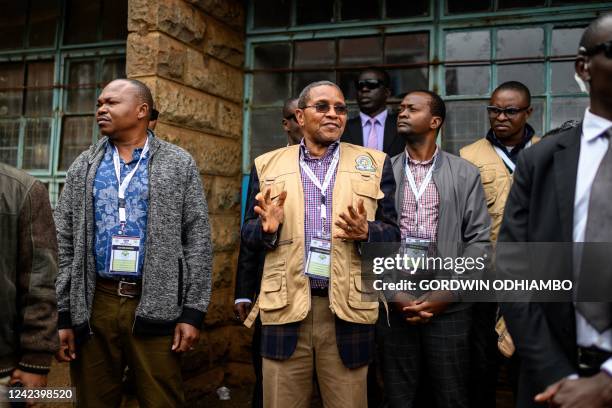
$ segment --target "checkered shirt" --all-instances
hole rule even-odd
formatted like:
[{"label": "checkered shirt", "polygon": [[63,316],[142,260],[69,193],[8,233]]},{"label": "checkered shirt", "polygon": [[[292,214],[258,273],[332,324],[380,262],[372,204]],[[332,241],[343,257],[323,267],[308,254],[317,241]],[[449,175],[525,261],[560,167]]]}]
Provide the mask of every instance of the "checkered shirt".
[{"label": "checkered shirt", "polygon": [[[321,231],[321,218],[320,214],[321,194],[319,190],[300,166],[300,171],[305,203],[304,220],[305,250],[304,267],[306,267],[307,257],[311,239],[318,236]],[[303,157],[306,164],[316,176],[322,185],[333,158],[334,153],[339,147],[339,141],[332,143],[325,154],[318,158],[313,158],[308,151],[303,138],[300,144],[300,157]],[[325,230],[331,233],[332,223],[332,194],[335,182],[336,173],[334,173],[327,188],[325,193],[326,201],[326,217]],[[310,278],[310,284],[312,288],[327,288],[328,284],[327,280],[322,279]]]},{"label": "checkered shirt", "polygon": [[[417,216],[417,210],[416,199],[404,170],[404,183],[403,196],[400,220],[400,226],[402,241],[409,237],[418,238],[436,242],[440,201],[437,189],[432,177],[422,196],[420,197],[419,202],[418,220],[414,220]],[[427,173],[434,163],[434,159],[438,156],[438,149],[430,160],[424,161],[418,161],[411,158],[406,150],[406,159],[414,178],[417,189],[420,189],[421,184]]]}]

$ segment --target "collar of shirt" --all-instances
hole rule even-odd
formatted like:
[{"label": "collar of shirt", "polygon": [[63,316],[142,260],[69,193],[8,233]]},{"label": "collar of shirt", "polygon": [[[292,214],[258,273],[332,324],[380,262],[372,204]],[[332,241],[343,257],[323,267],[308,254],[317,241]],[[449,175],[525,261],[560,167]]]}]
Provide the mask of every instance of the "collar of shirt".
[{"label": "collar of shirt", "polygon": [[584,118],[582,126],[583,136],[586,141],[589,142],[595,139],[603,134],[607,130],[612,127],[612,121],[597,115],[590,112],[590,108],[586,108]]},{"label": "collar of shirt", "polygon": [[436,149],[433,155],[430,159],[423,161],[419,161],[412,158],[411,157],[407,149],[406,150],[406,156],[409,163],[415,165],[421,165],[425,166],[433,163],[434,159],[435,159],[439,152],[439,148],[436,144]]},{"label": "collar of shirt", "polygon": [[[140,159],[140,156],[144,148],[144,145],[143,147],[134,149],[132,153],[132,160],[126,163],[120,155],[119,157],[121,162],[125,164],[130,165],[136,162]],[[109,140],[106,149],[106,151],[111,151],[111,154],[113,154],[114,146],[115,146],[109,138]],[[150,145],[150,142],[151,134],[148,134],[149,143]],[[144,156],[143,160],[146,158]]]},{"label": "collar of shirt", "polygon": [[326,153],[320,157],[312,157],[306,146],[305,142],[305,138],[302,138],[300,145],[300,152],[302,157],[307,161],[313,161],[322,160],[331,157],[340,144],[339,140],[334,142],[328,146]]},{"label": "collar of shirt", "polygon": [[386,109],[374,117],[371,117],[360,111],[359,114],[361,121],[362,129],[367,124],[368,124],[370,119],[377,119],[380,125],[384,126],[388,115],[388,111]]},{"label": "collar of shirt", "polygon": [[527,144],[532,138],[535,134],[535,130],[527,123],[525,125],[525,129],[522,141],[518,145],[511,147],[506,146],[498,139],[494,133],[493,129],[489,129],[486,138],[492,145],[499,147],[503,150],[506,151],[511,159],[515,159],[518,154]]}]

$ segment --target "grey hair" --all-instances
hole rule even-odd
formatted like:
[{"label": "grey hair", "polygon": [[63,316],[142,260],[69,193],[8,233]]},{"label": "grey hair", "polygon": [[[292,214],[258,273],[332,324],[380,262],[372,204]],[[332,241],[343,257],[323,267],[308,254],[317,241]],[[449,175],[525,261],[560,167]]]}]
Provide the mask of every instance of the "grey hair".
[{"label": "grey hair", "polygon": [[303,110],[308,104],[310,97],[310,93],[312,89],[317,87],[324,86],[330,86],[335,87],[343,96],[343,93],[339,86],[333,82],[326,80],[318,81],[309,84],[305,87],[303,89],[300,93],[298,99],[298,107]]}]

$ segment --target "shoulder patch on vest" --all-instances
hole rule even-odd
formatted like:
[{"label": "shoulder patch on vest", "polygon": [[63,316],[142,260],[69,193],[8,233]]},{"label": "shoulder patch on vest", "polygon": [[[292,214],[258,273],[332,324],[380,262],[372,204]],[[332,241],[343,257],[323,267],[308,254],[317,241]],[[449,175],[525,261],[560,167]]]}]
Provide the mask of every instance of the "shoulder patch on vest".
[{"label": "shoulder patch on vest", "polygon": [[376,171],[376,167],[373,160],[371,156],[367,155],[359,155],[355,160],[356,164],[355,169],[361,171],[365,171],[374,172]]}]

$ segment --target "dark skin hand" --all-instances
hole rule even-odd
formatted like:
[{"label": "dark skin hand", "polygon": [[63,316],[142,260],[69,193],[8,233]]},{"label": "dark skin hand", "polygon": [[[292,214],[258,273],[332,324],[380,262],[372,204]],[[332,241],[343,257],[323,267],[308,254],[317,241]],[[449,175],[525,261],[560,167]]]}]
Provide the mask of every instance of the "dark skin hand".
[{"label": "dark skin hand", "polygon": [[357,206],[357,211],[351,204],[347,208],[347,212],[343,212],[338,216],[342,219],[337,221],[334,224],[342,230],[334,235],[334,238],[353,241],[367,241],[368,237],[369,228],[367,220],[367,214],[362,199],[359,199]]},{"label": "dark skin hand", "polygon": [[[18,383],[22,383],[25,388],[43,388],[47,386],[47,374],[38,374],[25,372],[19,369],[15,369],[12,374],[9,383],[11,385]],[[26,406],[31,407],[35,406],[33,401],[26,402]]]},{"label": "dark skin hand", "polygon": [[234,305],[234,312],[236,316],[240,321],[244,322],[249,314],[252,308],[252,303],[250,302],[240,302]]},{"label": "dark skin hand", "polygon": [[402,313],[407,323],[414,324],[424,324],[429,322],[431,318],[444,312],[452,302],[452,294],[445,291],[428,292],[417,299],[405,294],[400,294],[394,299],[395,309]]},{"label": "dark skin hand", "polygon": [[603,371],[598,374],[588,378],[572,379],[563,379],[549,386],[546,390],[535,397],[535,401],[542,404],[548,403],[548,407],[563,408],[603,408],[612,406],[612,377]]}]

